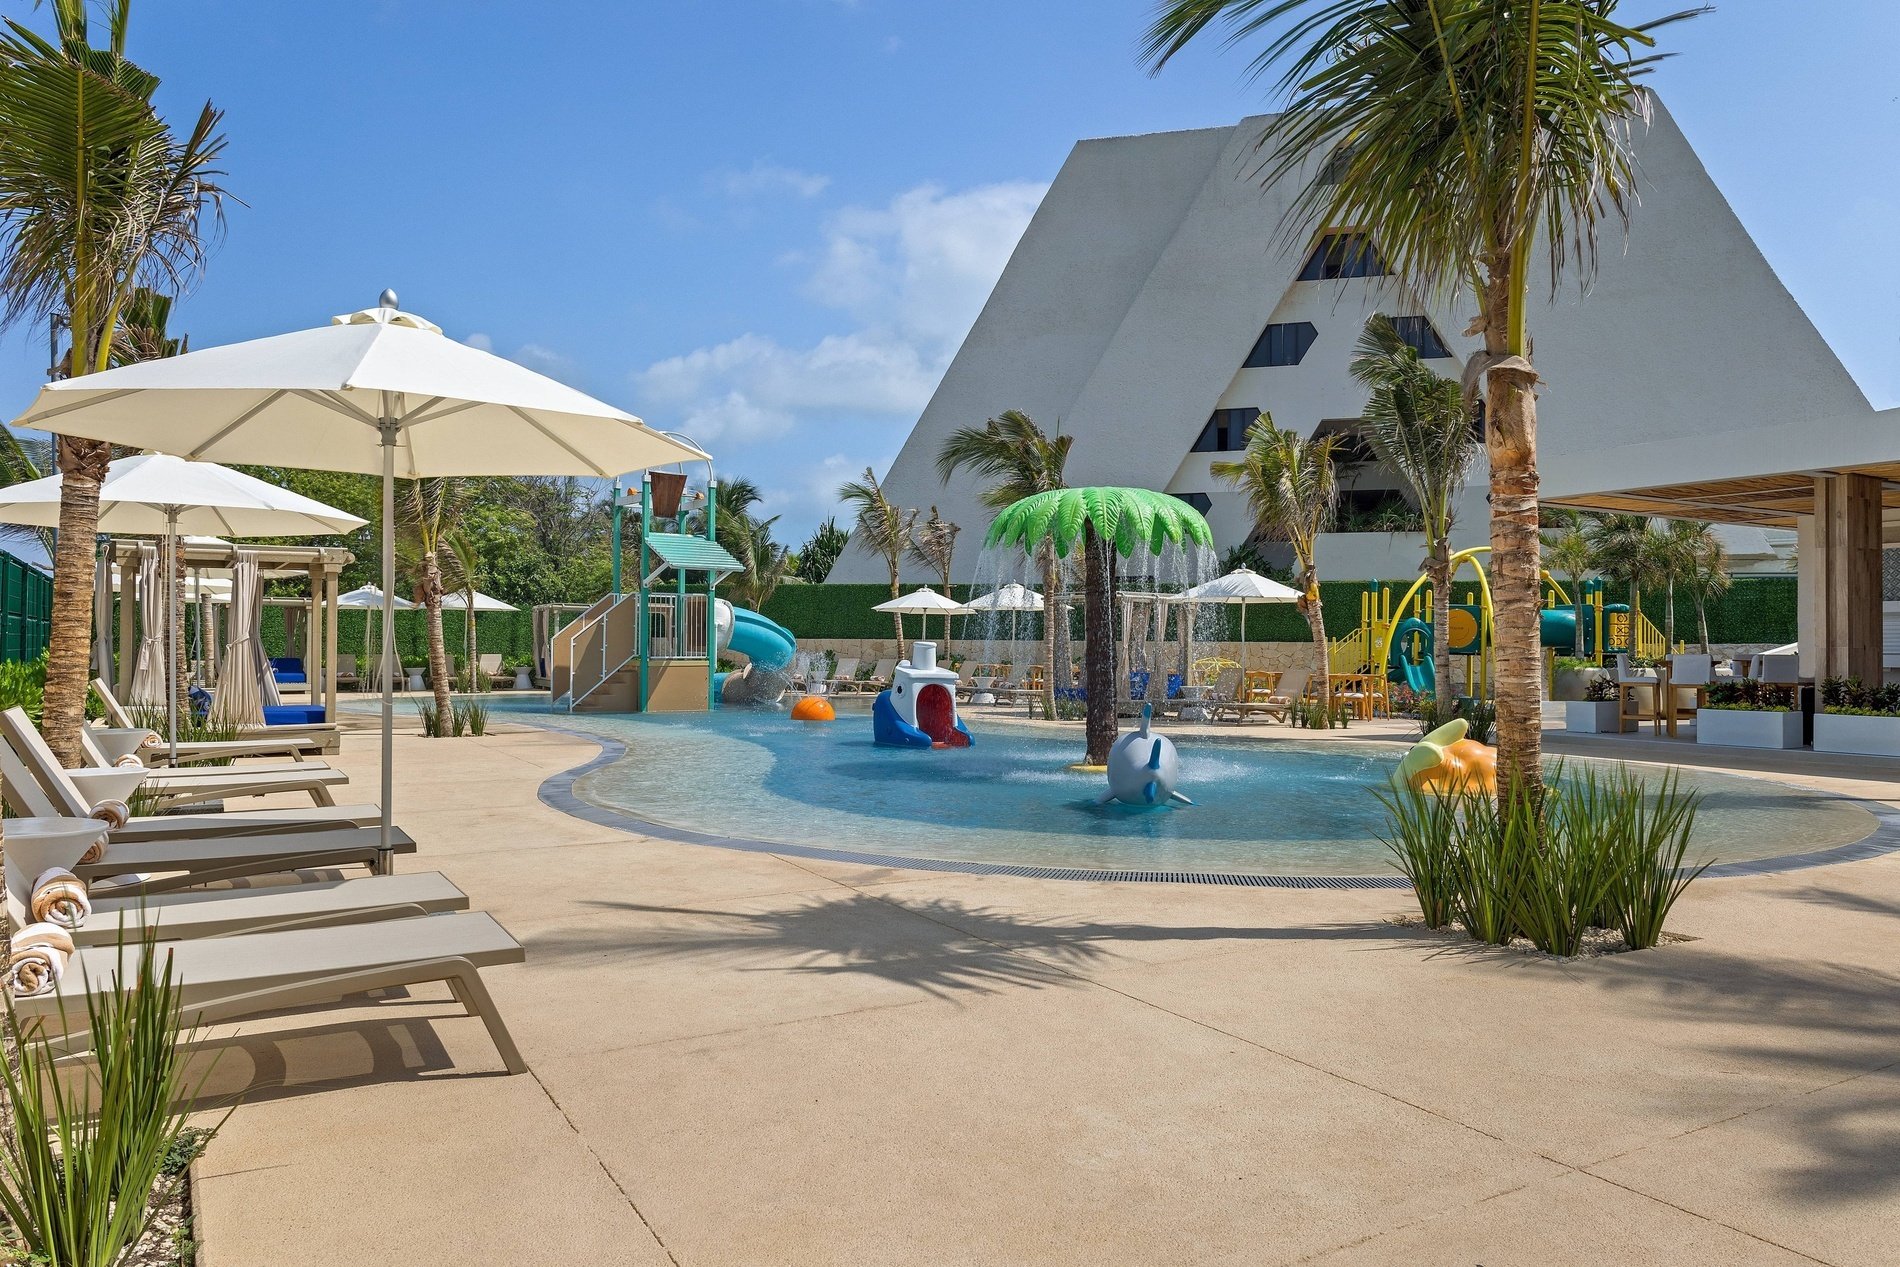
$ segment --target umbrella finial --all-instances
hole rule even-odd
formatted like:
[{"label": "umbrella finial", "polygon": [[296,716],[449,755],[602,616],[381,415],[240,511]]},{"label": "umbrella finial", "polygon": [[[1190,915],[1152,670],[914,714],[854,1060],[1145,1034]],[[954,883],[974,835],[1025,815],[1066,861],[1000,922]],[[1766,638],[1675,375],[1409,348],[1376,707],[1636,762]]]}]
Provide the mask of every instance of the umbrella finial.
[{"label": "umbrella finial", "polygon": [[391,309],[396,309],[400,307],[397,293],[391,288],[384,288],[379,297],[379,307]]}]

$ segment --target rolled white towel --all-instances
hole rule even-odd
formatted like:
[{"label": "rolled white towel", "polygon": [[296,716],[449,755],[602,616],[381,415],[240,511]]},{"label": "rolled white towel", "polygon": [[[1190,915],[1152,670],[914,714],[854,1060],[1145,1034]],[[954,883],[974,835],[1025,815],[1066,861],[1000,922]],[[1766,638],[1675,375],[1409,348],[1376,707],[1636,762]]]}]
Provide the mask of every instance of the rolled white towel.
[{"label": "rolled white towel", "polygon": [[148,731],[141,741],[141,747],[153,748],[165,744],[164,738],[155,731]]},{"label": "rolled white towel", "polygon": [[32,998],[51,993],[56,987],[74,950],[74,944],[66,930],[51,923],[32,923],[12,934],[11,952],[7,966],[7,987],[15,998]]},{"label": "rolled white towel", "polygon": [[114,763],[115,767],[122,768],[144,768],[144,762],[135,754],[128,753],[117,759]]},{"label": "rolled white towel", "polygon": [[31,889],[30,909],[33,921],[53,924],[68,929],[80,928],[93,911],[87,887],[70,869],[54,866],[37,877]]}]

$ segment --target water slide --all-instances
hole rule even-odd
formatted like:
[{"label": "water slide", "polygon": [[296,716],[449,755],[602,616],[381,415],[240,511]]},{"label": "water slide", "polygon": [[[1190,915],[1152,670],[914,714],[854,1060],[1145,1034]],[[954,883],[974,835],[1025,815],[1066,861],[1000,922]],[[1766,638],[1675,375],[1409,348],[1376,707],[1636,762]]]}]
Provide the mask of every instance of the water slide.
[{"label": "water slide", "polygon": [[[1435,690],[1435,666],[1433,656],[1434,631],[1429,623],[1414,617],[1400,622],[1393,632],[1388,660],[1388,679],[1405,687],[1417,695],[1432,695]],[[1415,635],[1417,640],[1417,661],[1410,659],[1406,653]]]},{"label": "water slide", "polygon": [[785,688],[784,675],[791,667],[796,651],[795,635],[776,622],[752,610],[740,608],[722,599],[717,601],[715,616],[720,651],[730,651],[746,657],[749,663],[741,669],[718,675],[719,698],[723,704],[772,703]]}]

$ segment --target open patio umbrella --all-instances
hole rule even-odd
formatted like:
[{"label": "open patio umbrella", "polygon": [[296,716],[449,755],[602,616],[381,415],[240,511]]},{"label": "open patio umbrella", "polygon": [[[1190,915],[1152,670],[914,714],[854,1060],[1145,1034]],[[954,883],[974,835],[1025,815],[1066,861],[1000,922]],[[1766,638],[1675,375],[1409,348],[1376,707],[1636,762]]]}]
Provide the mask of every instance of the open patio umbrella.
[{"label": "open patio umbrella", "polygon": [[[512,605],[477,590],[474,594],[473,610],[477,613],[490,612],[512,612],[520,610]],[[468,609],[468,594],[461,589],[450,592],[444,592],[440,603],[444,611],[460,611]]]},{"label": "open patio umbrella", "polygon": [[15,425],[175,452],[193,458],[374,474],[382,476],[383,662],[381,820],[383,842],[391,839],[393,795],[393,680],[388,633],[394,598],[395,479],[448,476],[573,475],[609,478],[654,466],[711,459],[693,445],[650,429],[636,417],[504,359],[444,336],[439,326],[398,308],[395,292],[384,291],[377,307],[335,317],[328,325],[139,363],[47,384]]},{"label": "open patio umbrella", "polygon": [[[163,567],[166,620],[165,683],[171,758],[176,761],[176,580],[176,549],[180,532],[237,536],[297,536],[345,534],[368,521],[251,476],[208,461],[191,461],[161,453],[145,453],[112,461],[100,490],[99,531],[163,536],[165,544]],[[63,476],[55,475],[0,489],[0,522],[57,527]]]},{"label": "open patio umbrella", "polygon": [[1252,602],[1278,603],[1299,601],[1299,591],[1242,566],[1222,576],[1190,588],[1173,597],[1173,601],[1193,604],[1206,603],[1239,604],[1241,608],[1241,662],[1245,670],[1246,608]]},{"label": "open patio umbrella", "polygon": [[[384,593],[377,585],[367,584],[340,595],[336,601],[338,606],[362,609],[372,612],[381,612],[384,608]],[[370,659],[371,633],[375,622],[372,617],[366,615],[364,649],[365,662]],[[392,610],[410,610],[418,606],[413,602],[395,595],[391,604]]]},{"label": "open patio umbrella", "polygon": [[970,608],[940,594],[927,586],[877,605],[872,610],[902,615],[919,614],[922,627],[921,637],[927,637],[927,622],[930,615],[941,614],[945,617],[946,627],[945,637],[948,642],[948,616],[968,614]]},{"label": "open patio umbrella", "polygon": [[1040,612],[1044,609],[1044,600],[1041,594],[1019,583],[1011,582],[981,596],[971,599],[964,605],[969,613],[988,611]]}]

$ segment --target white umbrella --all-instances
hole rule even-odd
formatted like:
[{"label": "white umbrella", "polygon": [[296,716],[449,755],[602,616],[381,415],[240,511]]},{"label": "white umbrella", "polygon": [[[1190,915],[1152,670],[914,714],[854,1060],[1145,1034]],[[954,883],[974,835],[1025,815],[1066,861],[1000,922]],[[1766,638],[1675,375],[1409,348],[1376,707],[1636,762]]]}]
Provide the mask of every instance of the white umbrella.
[{"label": "white umbrella", "polygon": [[[180,532],[242,536],[292,536],[344,534],[364,525],[368,521],[213,462],[190,461],[160,453],[146,453],[112,461],[100,490],[99,531],[163,535],[166,545],[164,563],[167,642],[164,673],[172,761],[176,762],[176,620],[176,547]],[[0,522],[57,527],[63,477],[55,475],[0,489]]]},{"label": "white umbrella", "polygon": [[[371,583],[340,595],[336,601],[338,606],[379,611],[384,610],[384,594],[381,588]],[[390,605],[393,610],[408,610],[416,608],[418,604],[394,595]],[[365,629],[364,656],[366,661],[370,658],[371,632],[374,621],[366,616]]]},{"label": "white umbrella", "polygon": [[969,608],[927,587],[922,588],[875,606],[872,610],[902,615],[918,614],[926,637],[928,617],[933,614],[943,614],[946,622],[946,641],[948,636],[948,616],[968,614]]},{"label": "white umbrella", "polygon": [[[520,610],[512,605],[476,590],[474,594],[473,610],[477,613],[490,612],[512,612]],[[442,597],[441,606],[444,611],[462,611],[468,607],[468,594],[462,590],[455,590],[451,592],[445,591]]]},{"label": "white umbrella", "polygon": [[1241,566],[1227,574],[1193,587],[1173,597],[1172,601],[1192,603],[1238,603],[1241,607],[1241,661],[1244,670],[1246,639],[1246,606],[1253,602],[1296,602],[1302,597],[1299,591]]},{"label": "white umbrella", "polygon": [[393,689],[388,632],[393,605],[394,478],[467,475],[578,475],[610,478],[647,467],[711,459],[691,444],[660,434],[633,416],[511,362],[443,336],[439,326],[398,309],[395,293],[384,291],[379,307],[339,316],[326,326],[153,360],[47,384],[15,424],[75,436],[164,449],[190,457],[382,475],[383,702],[382,840],[391,839],[393,795]]},{"label": "white umbrella", "polygon": [[1039,612],[1044,610],[1044,601],[1042,595],[1019,583],[1011,582],[979,597],[970,600],[964,605],[970,613],[989,611]]}]

